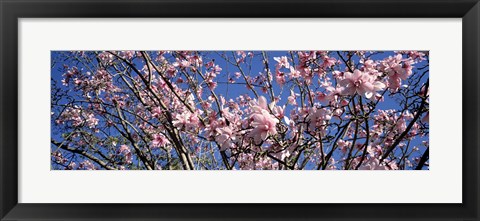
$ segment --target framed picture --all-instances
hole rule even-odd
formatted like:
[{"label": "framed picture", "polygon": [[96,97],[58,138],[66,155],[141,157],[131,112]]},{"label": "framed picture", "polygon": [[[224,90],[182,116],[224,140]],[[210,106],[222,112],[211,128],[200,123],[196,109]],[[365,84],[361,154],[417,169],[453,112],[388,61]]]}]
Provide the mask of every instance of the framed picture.
[{"label": "framed picture", "polygon": [[116,1],[59,0],[5,1],[1,2],[1,71],[0,78],[1,220],[206,220],[370,220],[479,220],[478,165],[479,39],[480,6],[477,0],[379,1],[318,0],[308,1],[176,1],[150,0],[138,2],[132,0]]}]

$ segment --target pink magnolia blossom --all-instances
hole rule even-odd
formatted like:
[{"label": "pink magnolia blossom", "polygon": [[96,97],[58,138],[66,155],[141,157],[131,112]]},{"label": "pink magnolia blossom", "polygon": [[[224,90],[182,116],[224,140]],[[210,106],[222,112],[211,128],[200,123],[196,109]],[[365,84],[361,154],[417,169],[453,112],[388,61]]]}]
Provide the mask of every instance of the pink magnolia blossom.
[{"label": "pink magnolia blossom", "polygon": [[413,61],[408,59],[402,59],[402,54],[398,54],[395,56],[391,56],[385,59],[380,62],[380,70],[386,73],[388,77],[388,87],[393,90],[397,90],[400,88],[402,80],[406,80],[412,73],[412,67]]},{"label": "pink magnolia blossom", "polygon": [[384,161],[385,162],[380,163],[380,160],[377,158],[371,157],[365,162],[363,162],[361,166],[357,169],[362,170],[397,170],[398,168],[394,161],[388,164]]},{"label": "pink magnolia blossom", "polygon": [[319,101],[323,103],[327,102],[328,101],[327,97],[328,98],[327,94],[326,94],[322,92],[317,92],[317,93],[315,98]]},{"label": "pink magnolia blossom", "polygon": [[325,69],[329,68],[333,66],[337,63],[337,60],[334,58],[327,56],[323,56],[322,61],[323,59],[322,68]]},{"label": "pink magnolia blossom", "polygon": [[67,169],[71,170],[75,169],[75,168],[77,164],[74,162],[70,162],[67,167]]},{"label": "pink magnolia blossom", "polygon": [[289,104],[293,105],[297,105],[296,98],[297,94],[293,92],[295,91],[291,90],[290,91],[290,95],[287,99]]},{"label": "pink magnolia blossom", "polygon": [[97,127],[99,120],[100,119],[95,118],[95,115],[93,114],[89,114],[87,119],[86,122],[89,128],[95,128],[96,125]]},{"label": "pink magnolia blossom", "polygon": [[288,58],[285,56],[281,56],[283,57],[274,57],[274,60],[278,62],[276,66],[277,70],[283,67],[286,68],[290,68],[290,63],[289,65]]},{"label": "pink magnolia blossom", "polygon": [[233,143],[236,139],[231,128],[229,127],[225,127],[221,128],[217,128],[217,132],[220,134],[215,138],[217,142],[218,142],[220,146],[222,151],[232,147],[233,145]]},{"label": "pink magnolia blossom", "polygon": [[160,117],[162,115],[162,111],[161,107],[153,107],[151,113],[152,111],[152,117]]},{"label": "pink magnolia blossom", "polygon": [[309,127],[310,131],[315,131],[318,129],[322,131],[320,132],[324,132],[323,130],[326,126],[327,123],[331,118],[330,112],[326,109],[320,108],[313,108],[309,111],[308,115],[307,119],[306,119],[309,124]]},{"label": "pink magnolia blossom", "polygon": [[153,135],[152,146],[154,147],[158,147],[165,146],[165,145],[170,143],[168,139],[162,134],[155,134]]},{"label": "pink magnolia blossom", "polygon": [[96,168],[94,164],[89,160],[84,160],[84,161],[80,163],[79,167],[80,169],[89,170],[95,170]]},{"label": "pink magnolia blossom", "polygon": [[338,146],[344,155],[346,153],[348,149],[347,149],[351,144],[351,142],[349,141],[345,141],[340,139],[337,143]]},{"label": "pink magnolia blossom", "polygon": [[119,149],[118,148],[118,153],[123,155],[125,157],[125,161],[127,164],[131,164],[132,162],[132,153],[130,149],[131,148],[126,145],[121,145]]},{"label": "pink magnolia blossom", "polygon": [[275,117],[280,118],[280,119],[284,117],[285,115],[284,116],[285,105],[281,106],[278,106],[273,102],[269,105],[271,110]]},{"label": "pink magnolia blossom", "polygon": [[197,112],[192,113],[187,111],[184,112],[179,114],[176,114],[175,118],[172,122],[174,126],[180,129],[184,129],[188,131],[191,130],[193,130],[198,126],[199,122]]},{"label": "pink magnolia blossom", "polygon": [[286,83],[285,74],[286,73],[281,72],[277,72],[275,76],[275,79],[277,83],[281,86],[282,86]]},{"label": "pink magnolia blossom", "polygon": [[265,97],[261,96],[259,99],[258,105],[251,107],[255,112],[251,114],[250,119],[252,120],[251,125],[254,129],[250,132],[250,136],[254,139],[255,144],[259,144],[263,141],[265,141],[268,136],[277,134],[276,125],[280,121],[276,117],[270,114],[267,109],[267,105]]},{"label": "pink magnolia blossom", "polygon": [[367,98],[371,98],[377,91],[382,90],[385,86],[384,84],[378,81],[373,81],[371,77],[367,74],[357,69],[354,73],[346,72],[344,74],[344,79],[339,82],[339,84],[341,87],[341,95],[353,95],[357,93]]},{"label": "pink magnolia blossom", "polygon": [[301,72],[296,69],[292,66],[290,66],[290,73],[288,74],[290,77],[291,78],[297,78],[301,77]]}]

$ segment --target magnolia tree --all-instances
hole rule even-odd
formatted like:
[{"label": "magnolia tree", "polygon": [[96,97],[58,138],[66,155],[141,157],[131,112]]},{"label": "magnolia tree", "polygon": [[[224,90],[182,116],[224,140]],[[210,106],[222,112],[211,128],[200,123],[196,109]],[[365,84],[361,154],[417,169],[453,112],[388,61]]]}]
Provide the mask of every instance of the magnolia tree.
[{"label": "magnolia tree", "polygon": [[56,51],[52,53],[51,102],[51,169],[116,170],[400,170],[429,168],[429,53],[424,51]]}]

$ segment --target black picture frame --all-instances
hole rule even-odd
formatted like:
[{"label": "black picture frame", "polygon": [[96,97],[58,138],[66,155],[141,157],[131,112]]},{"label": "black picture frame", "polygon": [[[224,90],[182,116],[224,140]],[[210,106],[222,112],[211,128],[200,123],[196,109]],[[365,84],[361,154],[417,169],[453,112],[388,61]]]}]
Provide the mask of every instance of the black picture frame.
[{"label": "black picture frame", "polygon": [[[1,29],[0,90],[0,155],[1,159],[0,206],[1,220],[473,220],[479,220],[479,117],[479,66],[480,5],[478,0],[293,0],[146,0],[139,1],[131,0],[106,1],[81,0],[0,0]],[[18,18],[46,18],[63,18],[86,17],[92,18],[147,17],[212,17],[216,18],[231,17],[332,17],[336,18],[351,17],[361,17],[436,18],[453,17],[462,18],[462,50],[463,62],[462,66],[463,80],[462,98],[463,104],[463,139],[463,188],[463,204],[30,204],[18,203],[18,82]],[[417,188],[429,188],[424,185]]]}]

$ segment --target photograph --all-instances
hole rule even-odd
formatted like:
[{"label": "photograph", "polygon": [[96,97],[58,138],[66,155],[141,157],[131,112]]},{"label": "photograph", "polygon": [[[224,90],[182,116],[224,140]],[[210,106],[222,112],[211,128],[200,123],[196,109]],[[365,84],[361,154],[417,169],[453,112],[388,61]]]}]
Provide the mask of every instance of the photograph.
[{"label": "photograph", "polygon": [[51,51],[50,170],[429,170],[429,51],[320,51],[316,50],[294,51],[277,50],[259,51],[222,51],[218,50],[184,51],[77,50],[73,51]]}]

